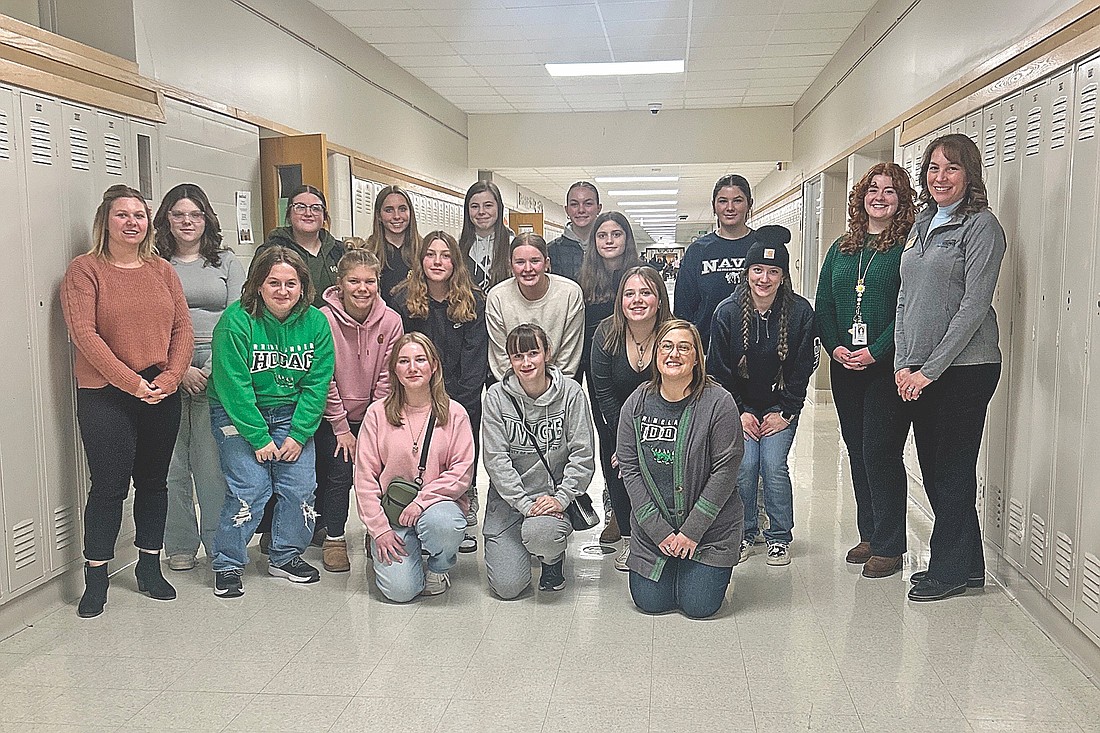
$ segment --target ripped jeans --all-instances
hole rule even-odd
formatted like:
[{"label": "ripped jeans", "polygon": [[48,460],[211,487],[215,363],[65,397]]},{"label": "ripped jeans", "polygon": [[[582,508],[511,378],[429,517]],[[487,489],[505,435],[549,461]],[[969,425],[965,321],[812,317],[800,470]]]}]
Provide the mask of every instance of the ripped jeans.
[{"label": "ripped jeans", "polygon": [[[244,568],[248,562],[247,545],[262,517],[265,504],[273,493],[279,497],[274,514],[269,561],[273,565],[281,565],[303,554],[314,532],[316,517],[313,506],[316,486],[314,441],[312,437],[304,446],[296,462],[275,461],[259,464],[252,445],[237,432],[222,405],[211,400],[211,430],[219,450],[221,466],[226,478],[227,492],[214,541],[214,557],[211,565],[215,571]],[[289,432],[295,404],[260,409],[275,445],[281,445]]]}]

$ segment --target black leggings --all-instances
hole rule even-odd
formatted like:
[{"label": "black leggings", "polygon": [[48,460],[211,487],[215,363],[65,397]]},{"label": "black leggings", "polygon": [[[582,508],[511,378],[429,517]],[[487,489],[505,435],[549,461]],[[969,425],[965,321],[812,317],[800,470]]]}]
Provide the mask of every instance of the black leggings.
[{"label": "black leggings", "polygon": [[[160,550],[163,544],[167,504],[167,474],[181,419],[181,399],[178,391],[153,406],[112,386],[96,389],[79,388],[77,395],[77,417],[90,471],[91,482],[84,514],[84,556],[91,561],[112,560],[121,525],[123,507],[132,479],[134,487],[133,513],[136,529],[135,546],[147,550]],[[148,380],[155,376],[156,369],[152,375],[141,374]]]}]

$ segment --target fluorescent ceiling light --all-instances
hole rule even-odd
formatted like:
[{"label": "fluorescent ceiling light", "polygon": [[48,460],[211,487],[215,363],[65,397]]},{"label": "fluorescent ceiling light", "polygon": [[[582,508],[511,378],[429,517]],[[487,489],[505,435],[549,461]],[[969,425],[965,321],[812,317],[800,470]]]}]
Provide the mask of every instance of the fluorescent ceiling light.
[{"label": "fluorescent ceiling light", "polygon": [[635,201],[629,201],[617,202],[617,205],[624,208],[673,205],[674,206],[678,204],[678,200],[674,199],[667,199],[669,200]]},{"label": "fluorescent ceiling light", "polygon": [[679,176],[609,176],[601,177],[597,176],[594,180],[598,183],[632,183],[655,182],[675,182],[679,180]]},{"label": "fluorescent ceiling light", "polygon": [[678,195],[678,189],[650,189],[646,190],[640,189],[635,190],[630,190],[608,191],[606,195],[613,197],[648,196],[673,196]]},{"label": "fluorescent ceiling light", "polygon": [[684,73],[684,59],[665,61],[619,62],[584,63],[546,63],[545,68],[552,77],[563,77],[629,75],[638,75]]},{"label": "fluorescent ceiling light", "polygon": [[626,215],[635,216],[649,214],[662,214],[675,213],[679,210],[674,207],[655,207],[653,208],[644,208],[630,209],[625,211]]}]

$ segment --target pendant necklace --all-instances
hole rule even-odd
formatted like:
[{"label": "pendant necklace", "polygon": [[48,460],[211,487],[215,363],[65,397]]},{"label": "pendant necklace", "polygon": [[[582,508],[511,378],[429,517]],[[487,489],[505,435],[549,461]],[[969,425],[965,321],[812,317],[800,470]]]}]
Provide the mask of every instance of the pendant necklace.
[{"label": "pendant necklace", "polygon": [[857,278],[855,288],[856,300],[852,327],[847,331],[853,336],[853,345],[867,346],[867,329],[862,318],[861,306],[863,295],[866,289],[865,282],[877,250],[872,252],[865,270],[862,264],[863,248],[859,254],[859,259],[857,263]]},{"label": "pendant necklace", "polygon": [[644,367],[644,356],[643,345],[651,339],[653,335],[652,333],[640,342],[634,338],[634,337],[628,326],[627,331],[638,352],[637,367],[638,371],[641,371]]},{"label": "pendant necklace", "polygon": [[414,433],[412,429],[411,420],[408,414],[405,415],[405,425],[409,430],[412,441],[412,451],[414,455],[418,454],[420,445],[431,409],[429,406],[428,414],[426,414],[419,430]]}]

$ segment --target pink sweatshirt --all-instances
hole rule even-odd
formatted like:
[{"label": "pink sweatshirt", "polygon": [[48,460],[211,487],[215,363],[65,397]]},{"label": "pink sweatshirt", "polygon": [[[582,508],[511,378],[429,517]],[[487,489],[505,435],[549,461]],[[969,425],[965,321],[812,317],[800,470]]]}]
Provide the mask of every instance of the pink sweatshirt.
[{"label": "pink sweatshirt", "polygon": [[[359,515],[372,538],[377,538],[391,529],[381,506],[381,496],[390,480],[397,477],[413,480],[417,477],[420,457],[412,453],[412,426],[424,426],[429,406],[413,411],[405,410],[411,417],[402,427],[394,427],[386,419],[383,400],[378,400],[368,407],[357,441],[354,480]],[[423,483],[415,502],[424,509],[442,500],[456,501],[465,514],[469,504],[466,494],[474,475],[474,450],[471,426],[465,408],[450,399],[448,420],[445,426],[436,424],[430,443]]]},{"label": "pink sweatshirt", "polygon": [[381,297],[376,297],[373,307],[363,323],[358,322],[346,313],[336,286],[331,286],[322,294],[325,304],[321,309],[331,327],[335,350],[335,365],[334,376],[329,388],[324,417],[337,435],[350,432],[349,422],[361,422],[369,404],[385,398],[390,392],[387,364],[393,344],[404,333],[400,315],[386,305]]}]

